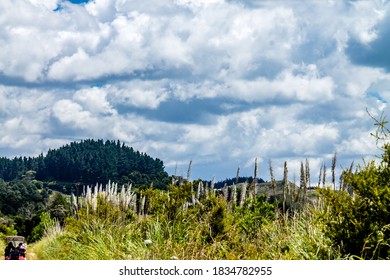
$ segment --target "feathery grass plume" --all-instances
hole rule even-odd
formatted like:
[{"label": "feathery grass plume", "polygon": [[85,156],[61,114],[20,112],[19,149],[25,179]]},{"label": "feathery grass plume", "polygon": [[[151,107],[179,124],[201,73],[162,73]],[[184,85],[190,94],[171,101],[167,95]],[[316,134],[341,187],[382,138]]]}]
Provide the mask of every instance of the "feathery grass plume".
[{"label": "feathery grass plume", "polygon": [[91,190],[89,186],[89,185],[83,187],[84,189],[85,196],[86,208],[86,212],[88,218],[89,216],[89,211],[91,203]]},{"label": "feathery grass plume", "polygon": [[214,191],[215,183],[215,177],[214,175],[211,182],[210,189],[212,191]]},{"label": "feathery grass plume", "polygon": [[293,203],[297,203],[299,200],[299,187],[297,185],[297,181],[295,173],[293,177],[294,186],[294,190],[293,193],[294,193],[293,197],[294,195],[293,199]]},{"label": "feathery grass plume", "polygon": [[351,196],[353,195],[353,191],[349,183],[348,183],[346,179],[347,175],[348,177],[352,175],[352,171],[354,163],[354,161],[353,160],[348,170],[343,172],[341,176],[341,187],[340,187],[343,191],[347,191]]},{"label": "feathery grass plume", "polygon": [[305,167],[306,183],[307,187],[310,187],[311,186],[310,173],[310,166],[309,161],[306,157]]},{"label": "feathery grass plume", "polygon": [[301,194],[303,189],[303,194],[301,198],[303,203],[305,203],[305,199],[306,185],[306,177],[304,165],[302,161],[301,160],[300,177],[300,188]]},{"label": "feathery grass plume", "polygon": [[103,186],[101,183],[100,185],[96,184],[97,194],[100,193],[104,192],[103,191]]},{"label": "feathery grass plume", "polygon": [[240,167],[238,166],[236,174],[236,179],[235,184],[238,184],[239,177],[240,171]]},{"label": "feathery grass plume", "polygon": [[323,174],[322,182],[324,188],[326,184],[326,164],[324,160],[323,167],[323,173],[322,176]]},{"label": "feathery grass plume", "polygon": [[304,201],[306,204],[307,200],[307,188],[310,187],[310,168],[308,159],[306,157],[305,166],[305,177],[306,175],[305,179],[304,194]]},{"label": "feathery grass plume", "polygon": [[201,181],[198,182],[197,192],[196,196],[197,200],[200,200],[201,188]]},{"label": "feathery grass plume", "polygon": [[237,188],[236,184],[233,184],[232,189],[231,200],[231,204],[233,208],[234,208],[237,202]]},{"label": "feathery grass plume", "polygon": [[104,198],[106,202],[110,202],[111,200],[112,190],[112,186],[109,180],[108,185],[107,183],[104,190],[102,185],[100,189],[99,188],[99,193],[100,197],[102,197]]},{"label": "feathery grass plume", "polygon": [[241,195],[240,202],[239,206],[242,207],[244,204],[246,197],[247,186],[248,182],[246,181],[242,184],[241,191]]},{"label": "feathery grass plume", "polygon": [[191,170],[192,166],[192,160],[190,160],[187,172],[187,181],[190,181]]},{"label": "feathery grass plume", "polygon": [[226,181],[225,184],[223,188],[222,187],[222,192],[224,200],[227,202],[228,202],[228,187]]},{"label": "feathery grass plume", "polygon": [[142,201],[142,212],[144,216],[145,216],[147,212],[146,205],[146,196],[143,196]]},{"label": "feathery grass plume", "polygon": [[286,194],[290,193],[289,192],[288,174],[287,163],[287,161],[285,161],[284,164],[284,168],[283,185],[283,196],[282,209],[284,215],[286,212]]},{"label": "feathery grass plume", "polygon": [[92,211],[95,212],[96,212],[97,208],[97,199],[99,191],[98,188],[99,188],[98,185],[97,183],[94,189],[94,191],[92,195]]},{"label": "feathery grass plume", "polygon": [[113,201],[115,205],[118,205],[118,185],[119,184],[115,183],[114,188],[112,195],[112,198],[115,200]]},{"label": "feathery grass plume", "polygon": [[78,209],[77,201],[75,196],[72,192],[71,197],[71,212],[73,215],[77,215]]},{"label": "feathery grass plume", "polygon": [[130,203],[129,205],[131,210],[135,213],[137,212],[137,196],[135,193],[131,195],[130,198]]},{"label": "feathery grass plume", "polygon": [[337,156],[335,151],[333,158],[332,159],[331,171],[332,179],[333,188],[334,190],[336,189],[335,178],[335,172],[336,162],[336,158]]},{"label": "feathery grass plume", "polygon": [[210,190],[208,182],[205,183],[204,192],[205,198],[208,199],[209,198],[209,194]]},{"label": "feathery grass plume", "polygon": [[[277,208],[276,191],[276,182],[274,176],[272,164],[271,160],[269,160],[269,169],[270,173],[271,185],[273,192],[275,206],[275,210]],[[277,212],[276,210],[275,213]]]},{"label": "feathery grass plume", "polygon": [[89,185],[88,184],[85,188],[85,198],[87,202],[87,204],[91,203],[92,195],[92,191]]},{"label": "feathery grass plume", "polygon": [[146,197],[143,195],[141,195],[139,203],[139,210],[138,215],[140,216],[144,216],[145,214],[145,207]]},{"label": "feathery grass plume", "polygon": [[191,184],[190,182],[191,186],[191,201],[194,206],[196,200],[195,199],[195,194],[193,186],[192,182]]},{"label": "feathery grass plume", "polygon": [[320,168],[318,180],[318,187],[319,189],[321,185],[322,175],[323,167],[323,163],[322,163]]},{"label": "feathery grass plume", "polygon": [[119,196],[120,197],[119,200],[119,204],[122,211],[126,210],[127,209],[126,200],[126,192],[125,187],[126,186],[122,185],[121,190]]},{"label": "feathery grass plume", "polygon": [[256,179],[258,175],[258,160],[256,156],[255,160],[254,171],[254,179]]},{"label": "feathery grass plume", "polygon": [[83,209],[84,208],[85,200],[83,195],[80,196],[82,197],[78,196],[80,197],[76,197],[76,202],[78,210],[81,209]]},{"label": "feathery grass plume", "polygon": [[210,191],[214,196],[215,194],[215,188],[214,190],[215,186],[215,176],[213,176],[212,181],[210,187]]},{"label": "feathery grass plume", "polygon": [[[125,191],[124,198],[123,202],[122,202],[124,206],[124,210],[128,209],[129,208],[135,212],[136,212],[134,208],[132,208],[133,199],[134,200],[136,200],[136,195],[131,191],[132,189],[132,184],[129,184],[128,188]],[[134,197],[135,195],[135,199]]]},{"label": "feathery grass plume", "polygon": [[252,187],[251,194],[254,199],[256,196],[257,179],[258,175],[258,161],[256,157],[255,159],[254,174]]},{"label": "feathery grass plume", "polygon": [[208,189],[207,185],[208,186],[207,182],[205,185],[202,180],[201,182],[200,180],[200,198],[206,198],[207,196],[207,187]]},{"label": "feathery grass plume", "polygon": [[232,206],[234,207],[237,203],[237,186],[239,178],[240,170],[240,166],[238,166],[236,174],[235,183],[233,184],[232,191]]}]

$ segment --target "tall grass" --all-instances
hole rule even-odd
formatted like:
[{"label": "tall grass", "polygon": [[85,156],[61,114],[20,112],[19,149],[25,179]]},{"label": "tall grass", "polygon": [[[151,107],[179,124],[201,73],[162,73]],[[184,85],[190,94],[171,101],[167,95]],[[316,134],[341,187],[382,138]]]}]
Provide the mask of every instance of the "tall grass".
[{"label": "tall grass", "polygon": [[[210,242],[205,242],[203,237],[205,225],[200,224],[195,226],[187,227],[151,220],[141,226],[134,224],[121,228],[98,227],[98,231],[90,226],[84,228],[83,236],[76,236],[67,234],[53,238],[44,238],[34,247],[39,259],[71,259],[98,260],[121,259],[181,259],[185,260],[202,259],[229,259],[233,260],[242,259],[304,260],[315,259],[338,259],[343,258],[337,248],[333,248],[329,239],[327,239],[319,226],[311,224],[311,220],[296,216],[290,220],[277,220],[259,230],[253,238],[242,238],[237,228],[233,228],[221,239]],[[144,244],[144,238],[145,234],[151,240],[152,244]]]},{"label": "tall grass", "polygon": [[[1,238],[0,239],[0,248],[4,249],[1,251],[1,253],[2,253],[0,257],[0,259],[4,259],[4,253],[3,255],[4,251],[5,246],[6,248],[6,242]],[[1,237],[1,234],[0,236]]]},{"label": "tall grass", "polygon": [[[389,195],[388,180],[380,180],[389,176],[390,146],[383,167],[368,166],[355,173],[351,171],[344,172],[341,190],[335,190],[335,175],[336,153],[332,161],[332,183],[326,184],[326,166],[324,161],[319,174],[318,189],[314,191],[310,190],[310,170],[308,160],[301,164],[300,188],[288,181],[287,163],[285,161],[283,181],[278,183],[274,177],[271,162],[269,162],[271,181],[265,188],[265,192],[261,192],[255,179],[252,183],[235,184],[229,188],[225,186],[221,191],[214,189],[214,181],[208,186],[199,181],[193,182],[189,181],[190,167],[186,180],[173,181],[168,192],[149,188],[144,188],[132,191],[131,187],[118,189],[117,185],[109,183],[105,188],[98,186],[94,188],[87,187],[79,205],[72,205],[75,210],[72,217],[66,218],[64,227],[60,228],[57,223],[48,223],[45,236],[35,247],[39,259],[86,259],[91,260],[114,259],[181,259],[185,260],[200,259],[224,259],[229,260],[248,259],[303,260],[348,259],[356,256],[389,258],[390,229],[388,215]],[[352,196],[346,191],[352,187],[357,193]],[[269,198],[267,192],[271,188],[274,195]],[[382,211],[380,216],[376,215],[375,209]],[[358,236],[361,244],[355,245]],[[254,175],[257,176],[257,160]],[[361,209],[366,209],[362,216]]]},{"label": "tall grass", "polygon": [[[154,208],[154,213],[138,216],[131,210],[129,212],[119,211],[117,206],[102,199],[97,200],[97,207],[95,212],[87,212],[85,208],[79,210],[78,217],[67,218],[64,228],[60,229],[57,224],[53,224],[46,231],[45,237],[33,247],[39,259],[66,259],[89,260],[133,259],[181,259],[186,260],[201,259],[225,259],[229,260],[248,259],[338,259],[342,256],[326,237],[323,230],[323,225],[316,220],[316,211],[320,211],[319,206],[309,206],[300,212],[295,212],[284,215],[278,215],[279,219],[274,219],[273,212],[266,212],[273,209],[273,205],[261,200],[253,202],[246,201],[242,207],[237,206],[229,207],[224,197],[209,193],[209,197],[202,200],[200,204],[190,205],[187,209],[181,208],[168,208],[160,209]],[[178,202],[180,193],[173,190],[170,194],[169,202],[165,200],[166,204]],[[160,198],[166,198],[165,194],[152,193],[157,196],[153,200],[161,204]],[[269,217],[259,220],[260,212]]]}]

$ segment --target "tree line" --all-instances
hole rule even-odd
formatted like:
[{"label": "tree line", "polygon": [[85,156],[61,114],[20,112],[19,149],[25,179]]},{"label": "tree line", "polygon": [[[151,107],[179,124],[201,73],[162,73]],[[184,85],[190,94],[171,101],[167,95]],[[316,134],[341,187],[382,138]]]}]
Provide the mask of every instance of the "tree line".
[{"label": "tree line", "polygon": [[40,181],[55,181],[85,184],[106,183],[110,180],[120,183],[132,183],[136,185],[149,185],[153,183],[153,186],[157,188],[165,188],[170,179],[166,171],[165,173],[163,162],[159,159],[155,159],[144,153],[139,152],[119,141],[108,141],[88,139],[80,142],[73,142],[57,149],[49,149],[46,155],[41,154],[36,157],[16,157],[12,159],[4,157],[0,157],[0,178],[6,181],[10,181],[21,178],[26,172],[30,170],[35,172],[34,177]]}]

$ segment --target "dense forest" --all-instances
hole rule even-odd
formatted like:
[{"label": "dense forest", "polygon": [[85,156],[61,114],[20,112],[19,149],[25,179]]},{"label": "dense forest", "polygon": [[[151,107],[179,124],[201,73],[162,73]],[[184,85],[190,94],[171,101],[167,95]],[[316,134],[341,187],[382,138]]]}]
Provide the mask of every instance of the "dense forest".
[{"label": "dense forest", "polygon": [[[156,189],[165,189],[171,180],[164,168],[163,162],[158,159],[154,159],[148,155],[135,150],[118,141],[108,141],[88,139],[80,142],[73,142],[57,149],[50,149],[46,155],[41,154],[36,157],[16,157],[12,159],[0,157],[0,233],[6,233],[5,228],[12,229],[7,234],[12,234],[14,228],[18,234],[26,236],[30,242],[42,235],[41,214],[47,212],[58,220],[67,215],[69,210],[64,200],[56,194],[81,195],[83,186],[99,184],[105,184],[110,181],[114,181],[121,185],[131,185],[136,188],[144,188],[152,185]],[[53,199],[53,193],[55,197],[61,199]]]},{"label": "dense forest", "polygon": [[146,154],[135,150],[118,141],[108,141],[88,139],[80,142],[73,142],[58,149],[50,149],[45,156],[41,154],[37,157],[17,157],[10,159],[4,157],[0,158],[0,178],[6,181],[10,181],[21,178],[29,171],[34,171],[35,179],[41,181],[57,181],[67,183],[91,184],[100,183],[106,184],[109,180],[123,184],[132,183],[136,185],[150,185],[152,182],[155,188],[165,188],[169,180],[169,176],[164,170],[164,166],[162,161],[158,159],[154,159]]}]

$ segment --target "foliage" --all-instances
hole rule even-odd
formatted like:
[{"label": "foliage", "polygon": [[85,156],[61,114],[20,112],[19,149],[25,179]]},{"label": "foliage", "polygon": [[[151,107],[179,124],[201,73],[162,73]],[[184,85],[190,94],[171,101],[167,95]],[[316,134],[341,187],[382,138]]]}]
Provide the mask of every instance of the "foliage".
[{"label": "foliage", "polygon": [[322,217],[327,227],[326,232],[336,245],[340,247],[343,254],[348,254],[359,258],[368,259],[389,259],[390,255],[390,149],[390,145],[385,145],[381,163],[378,165],[373,161],[358,169],[355,173],[349,172],[345,173],[344,178],[345,182],[350,193],[343,191],[334,191],[327,189],[320,190],[326,207]]},{"label": "foliage", "polygon": [[50,215],[50,218],[54,219],[58,221],[62,224],[67,216],[69,215],[70,204],[67,200],[64,195],[58,192],[55,192],[48,203],[47,210]]},{"label": "foliage", "polygon": [[[384,145],[381,163],[369,162],[352,173],[352,169],[343,172],[341,189],[336,191],[334,169],[336,161],[332,161],[332,188],[306,189],[309,170],[302,167],[301,181],[304,186],[303,191],[289,190],[285,183],[278,185],[271,172],[271,182],[257,185],[265,190],[263,194],[255,196],[254,180],[242,185],[230,189],[217,183],[193,182],[181,179],[168,185],[169,179],[160,160],[156,160],[114,141],[86,140],[79,143],[72,143],[57,150],[50,150],[46,156],[41,155],[37,158],[16,158],[12,160],[0,158],[0,175],[9,182],[0,179],[0,211],[14,216],[0,220],[0,235],[16,233],[27,236],[29,242],[37,242],[34,246],[40,259],[86,259],[90,260],[111,259],[273,259],[389,259],[390,253],[390,145]],[[101,185],[94,188],[87,187],[86,195],[76,202],[72,194],[70,201],[63,194],[55,192],[49,201],[47,186],[65,193],[81,193],[77,183],[103,181],[113,179],[123,183],[139,184],[133,192],[130,185],[118,192],[117,184],[109,184],[105,191]],[[386,122],[382,116],[377,122],[378,130],[376,140],[390,140],[390,131],[385,128]],[[326,170],[324,165],[319,177],[323,176],[324,187]],[[267,195],[270,183],[274,195]],[[236,179],[228,182],[240,183],[238,174]],[[283,182],[288,182],[286,174]],[[283,201],[283,205],[278,205],[278,201]]]},{"label": "foliage", "polygon": [[[144,215],[137,214],[130,209],[126,211],[120,210],[120,206],[101,197],[97,203],[96,211],[84,207],[78,211],[78,216],[66,218],[64,228],[55,235],[45,237],[37,243],[39,258],[47,259],[179,259],[332,259],[341,257],[324,233],[321,223],[317,223],[312,210],[306,210],[300,214],[296,213],[291,219],[287,216],[278,221],[274,219],[274,206],[268,203],[262,195],[255,201],[248,199],[243,207],[231,206],[222,195],[216,195],[211,190],[198,200],[194,199],[194,183],[186,182],[180,185],[169,185],[169,192],[148,188],[138,189],[138,200],[146,199]],[[251,229],[243,231],[243,225]]]},{"label": "foliage", "polygon": [[50,214],[47,212],[42,212],[39,217],[39,223],[32,229],[30,234],[28,234],[27,239],[28,242],[30,243],[35,242],[41,239],[44,234],[46,228],[53,226],[55,221],[54,219],[51,219]]},{"label": "foliage", "polygon": [[210,227],[210,236],[213,240],[218,239],[222,239],[226,233],[226,217],[227,213],[226,208],[222,203],[218,203],[212,210],[209,221]]},{"label": "foliage", "polygon": [[[123,144],[118,141],[108,141],[88,139],[78,143],[73,142],[57,149],[50,149],[45,156],[41,154],[37,157],[15,157],[14,159],[0,158],[0,178],[9,181],[22,178],[24,173],[27,179],[34,177],[41,181],[77,182],[85,184],[105,183],[111,180],[119,182],[120,184],[129,183],[140,185],[144,184],[147,185],[153,184],[156,188],[165,188],[169,180],[168,174],[164,170],[164,166],[162,161],[158,159],[154,159],[149,156]],[[72,190],[67,190],[69,194]]]},{"label": "foliage", "polygon": [[[252,176],[246,177],[239,176],[235,178],[226,178],[225,180],[216,182],[214,183],[214,187],[217,189],[221,189],[226,185],[230,186],[230,185],[243,183],[246,182],[250,185],[253,181],[254,180]],[[263,183],[265,182],[263,179],[259,178],[257,178],[257,182],[259,183]],[[209,181],[205,181],[204,184],[210,184],[213,182]]]},{"label": "foliage", "polygon": [[238,208],[239,220],[239,225],[242,231],[249,235],[254,234],[261,228],[263,224],[266,224],[273,219],[275,210],[273,202],[267,202],[265,195],[258,195],[254,201],[248,198],[245,202],[244,207]]},{"label": "foliage", "polygon": [[7,215],[14,215],[18,214],[28,218],[43,208],[48,198],[48,193],[46,189],[39,189],[36,187],[41,185],[35,181],[29,180],[25,178],[24,179],[16,180],[9,182],[0,179],[0,212]]},{"label": "foliage", "polygon": [[14,222],[14,226],[19,235],[25,236],[28,243],[32,242],[36,240],[36,237],[41,237],[36,235],[34,236],[32,235],[34,228],[39,225],[41,221],[40,214],[34,214],[33,216],[29,218],[18,215],[13,217]]},{"label": "foliage", "polygon": [[12,226],[8,226],[4,224],[0,224],[0,236],[12,236],[17,234],[17,232],[14,228],[12,224]]}]

